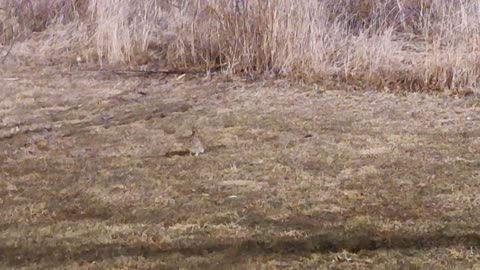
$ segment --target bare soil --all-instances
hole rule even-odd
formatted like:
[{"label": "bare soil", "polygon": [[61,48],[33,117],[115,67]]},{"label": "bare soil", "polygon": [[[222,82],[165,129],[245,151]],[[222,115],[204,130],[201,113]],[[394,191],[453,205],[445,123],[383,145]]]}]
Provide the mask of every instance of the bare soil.
[{"label": "bare soil", "polygon": [[[477,97],[456,99],[440,94],[407,93],[402,95],[368,91],[353,92],[340,89],[305,86],[280,80],[250,82],[218,76],[208,80],[201,78],[154,75],[146,76],[90,71],[71,71],[53,67],[40,69],[19,67],[0,70],[0,175],[0,269],[261,269],[480,269],[480,207],[480,109]],[[205,153],[197,157],[190,155],[188,135],[195,124],[207,145]]]}]

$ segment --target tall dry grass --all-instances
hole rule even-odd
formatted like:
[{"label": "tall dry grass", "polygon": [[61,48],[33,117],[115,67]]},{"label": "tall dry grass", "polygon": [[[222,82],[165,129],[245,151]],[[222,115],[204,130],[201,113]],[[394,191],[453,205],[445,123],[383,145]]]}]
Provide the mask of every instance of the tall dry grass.
[{"label": "tall dry grass", "polygon": [[478,81],[478,52],[477,47],[480,1],[397,1],[325,1],[303,0],[296,1],[272,0],[256,0],[242,1],[239,7],[226,0],[210,0],[196,3],[191,9],[195,11],[192,20],[179,24],[177,32],[177,43],[170,62],[187,67],[202,65],[206,67],[222,67],[228,70],[255,73],[271,72],[283,75],[290,75],[318,79],[333,79],[390,88],[407,88],[412,90],[475,87]]},{"label": "tall dry grass", "polygon": [[89,6],[89,10],[92,17],[95,30],[93,38],[100,63],[121,63],[126,64],[136,60],[135,57],[149,49],[149,45],[154,43],[165,28],[167,16],[163,9],[165,8],[160,1],[143,1],[141,2],[133,0],[91,0]]},{"label": "tall dry grass", "polygon": [[[62,0],[49,1],[3,0],[8,2],[14,13],[21,11],[31,14],[30,24],[17,19],[18,28],[54,33],[60,29],[81,29],[70,34],[76,38],[60,38],[66,53],[82,53],[87,50],[91,60],[103,64],[137,65],[154,62],[161,67],[200,71],[219,70],[226,72],[252,74],[273,74],[319,81],[330,80],[393,89],[429,90],[477,87],[479,80],[479,50],[480,0],[359,0],[296,0],[202,0],[196,1],[174,0],[92,0],[88,1]],[[55,47],[55,41],[49,38],[49,47]]]}]

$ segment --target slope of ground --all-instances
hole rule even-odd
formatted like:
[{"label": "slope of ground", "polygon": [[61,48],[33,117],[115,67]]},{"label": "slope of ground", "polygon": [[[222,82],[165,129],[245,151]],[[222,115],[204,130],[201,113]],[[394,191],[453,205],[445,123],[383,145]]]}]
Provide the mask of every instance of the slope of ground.
[{"label": "slope of ground", "polygon": [[[478,99],[471,97],[460,99],[422,94],[396,95],[366,91],[356,93],[291,84],[285,81],[245,82],[239,80],[165,77],[159,74],[143,77],[105,72],[67,71],[54,68],[39,69],[1,69],[0,113],[2,121],[0,128],[0,267],[32,269],[292,269],[463,269],[480,267],[479,206],[480,180],[480,135]],[[198,127],[206,143],[206,153],[196,157],[188,155],[188,137],[193,124]]]}]

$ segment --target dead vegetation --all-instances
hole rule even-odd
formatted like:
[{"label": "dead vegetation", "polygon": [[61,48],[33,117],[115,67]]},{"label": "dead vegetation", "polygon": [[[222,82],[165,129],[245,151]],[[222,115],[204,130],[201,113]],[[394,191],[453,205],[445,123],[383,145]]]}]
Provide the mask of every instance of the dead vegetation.
[{"label": "dead vegetation", "polygon": [[[480,2],[472,0],[450,1],[399,0],[370,1],[259,0],[153,1],[114,0],[67,1],[0,0],[0,55],[2,61],[0,71],[0,268],[18,269],[468,269],[480,268],[479,211],[479,123],[477,44]],[[191,127],[199,128],[205,152],[196,157],[190,154]]]},{"label": "dead vegetation", "polygon": [[[453,99],[445,95],[406,94],[402,96],[375,92],[324,91],[313,87],[301,87],[286,80],[250,83],[219,77],[206,81],[190,77],[133,77],[97,72],[60,70],[56,67],[37,71],[23,67],[1,71],[1,78],[17,78],[4,81],[0,99],[1,126],[0,215],[0,268],[46,269],[224,269],[286,269],[327,268],[354,269],[466,269],[478,267],[478,169],[479,159],[478,100],[474,98]],[[205,152],[197,157],[189,155],[189,145],[182,139],[189,135],[193,124],[199,128],[205,142]]]},{"label": "dead vegetation", "polygon": [[165,1],[151,0],[139,2],[131,0],[113,1],[74,1],[58,0],[54,1],[2,0],[0,4],[3,30],[1,36],[4,44],[16,37],[21,41],[14,51],[18,61],[71,66],[88,63],[99,64],[104,67],[117,66],[152,69],[176,69],[207,72],[212,71],[247,74],[254,77],[267,75],[284,76],[315,82],[331,81],[366,86],[388,91],[430,91],[475,89],[478,82],[478,39],[480,2],[476,0],[446,1],[400,0],[325,1],[303,0],[293,2],[281,0],[251,0]]}]

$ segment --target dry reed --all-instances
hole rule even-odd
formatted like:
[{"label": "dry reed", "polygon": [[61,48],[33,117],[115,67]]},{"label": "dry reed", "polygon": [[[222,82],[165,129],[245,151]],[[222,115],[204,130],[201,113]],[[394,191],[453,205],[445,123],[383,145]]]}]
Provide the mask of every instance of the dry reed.
[{"label": "dry reed", "polygon": [[[139,65],[149,62],[165,68],[177,68],[207,72],[213,70],[254,75],[271,74],[321,81],[331,80],[391,89],[426,90],[469,88],[477,87],[480,73],[479,59],[480,0],[437,1],[415,0],[364,0],[360,1],[344,0],[336,1],[298,0],[294,2],[286,0],[207,0],[195,1],[173,0],[93,0],[87,1],[65,0],[46,1],[4,0],[0,7],[7,11],[10,19],[2,24],[3,29],[10,24],[17,34],[23,33],[23,42],[37,42],[35,46],[43,49],[30,53],[41,58],[61,55],[67,60],[69,54],[79,54],[93,62],[104,64]],[[68,29],[60,38],[51,38],[63,30]],[[16,53],[21,53],[26,46],[19,46]],[[54,48],[55,54],[50,53],[48,48]],[[40,32],[40,38],[33,33]]]}]

